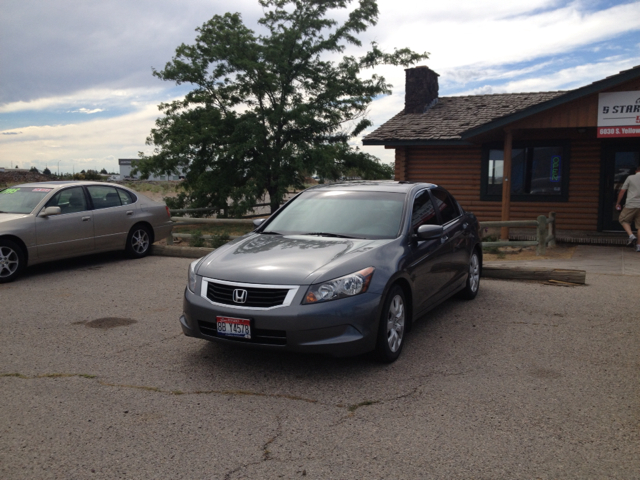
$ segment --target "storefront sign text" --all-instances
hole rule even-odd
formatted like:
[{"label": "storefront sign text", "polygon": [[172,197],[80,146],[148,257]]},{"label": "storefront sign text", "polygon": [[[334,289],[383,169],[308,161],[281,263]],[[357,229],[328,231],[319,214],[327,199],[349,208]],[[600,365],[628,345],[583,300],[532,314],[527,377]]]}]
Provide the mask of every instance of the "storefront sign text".
[{"label": "storefront sign text", "polygon": [[599,94],[598,115],[598,130],[597,135],[599,138],[608,137],[640,137],[640,91],[631,91],[627,92],[612,92]]}]

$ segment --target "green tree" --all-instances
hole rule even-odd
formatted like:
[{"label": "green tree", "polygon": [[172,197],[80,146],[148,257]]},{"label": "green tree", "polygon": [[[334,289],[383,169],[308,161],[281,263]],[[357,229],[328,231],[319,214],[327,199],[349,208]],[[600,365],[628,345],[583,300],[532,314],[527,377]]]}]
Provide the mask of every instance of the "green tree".
[{"label": "green tree", "polygon": [[32,166],[29,171],[29,172],[34,173],[39,173],[39,171],[36,167]]},{"label": "green tree", "polygon": [[51,175],[51,173],[50,168],[49,170],[47,166],[43,171],[43,174],[46,175]]},{"label": "green tree", "polygon": [[100,174],[108,174],[107,170],[104,168],[103,167],[100,171]]},{"label": "green tree", "polygon": [[158,119],[147,140],[154,148],[153,155],[141,155],[134,167],[145,179],[151,174],[185,173],[184,192],[173,202],[174,206],[211,207],[226,214],[239,215],[247,211],[265,192],[269,193],[271,212],[277,209],[289,187],[301,188],[304,177],[315,171],[323,178],[337,179],[346,172],[356,171],[364,178],[384,178],[389,172],[375,157],[349,145],[349,141],[372,124],[366,117],[367,108],[375,96],[391,93],[389,84],[379,75],[364,78],[362,71],[382,64],[409,66],[428,56],[403,48],[386,54],[374,43],[362,57],[346,56],[332,61],[349,45],[362,46],[357,35],[378,22],[378,8],[375,0],[360,0],[341,24],[329,16],[349,7],[352,0],[258,0],[265,13],[259,22],[266,34],[257,34],[243,24],[240,13],[217,15],[197,29],[198,35],[194,45],[180,44],[172,61],[154,75],[163,80],[195,86],[183,99],[158,106],[164,116]]},{"label": "green tree", "polygon": [[79,173],[74,174],[72,178],[75,180],[101,180],[102,178],[98,172],[99,171],[90,169],[86,171],[84,169]]}]

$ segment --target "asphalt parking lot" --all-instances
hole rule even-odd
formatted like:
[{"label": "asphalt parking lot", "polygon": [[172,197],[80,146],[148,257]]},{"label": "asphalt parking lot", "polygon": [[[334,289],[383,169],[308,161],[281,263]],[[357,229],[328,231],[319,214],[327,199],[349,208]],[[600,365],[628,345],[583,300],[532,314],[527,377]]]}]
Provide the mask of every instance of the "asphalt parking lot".
[{"label": "asphalt parking lot", "polygon": [[399,361],[383,366],[365,357],[341,359],[273,353],[231,348],[183,336],[178,321],[189,259],[152,256],[132,262],[115,253],[36,266],[17,282],[0,287],[0,479],[235,479],[239,478],[432,479],[640,479],[639,276],[589,274],[586,286],[554,286],[535,283],[483,279],[476,301],[450,300],[416,323]]}]

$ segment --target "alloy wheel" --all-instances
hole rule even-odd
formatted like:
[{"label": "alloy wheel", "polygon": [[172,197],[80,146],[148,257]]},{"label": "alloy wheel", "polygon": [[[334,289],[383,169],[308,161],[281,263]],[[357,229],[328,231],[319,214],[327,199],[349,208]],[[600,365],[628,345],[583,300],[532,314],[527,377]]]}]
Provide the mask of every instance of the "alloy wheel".
[{"label": "alloy wheel", "polygon": [[478,288],[480,279],[480,269],[479,262],[477,254],[474,253],[471,257],[469,265],[469,287],[472,292],[476,292]]},{"label": "alloy wheel", "polygon": [[148,234],[144,229],[139,229],[132,234],[131,241],[131,246],[135,253],[140,254],[144,254],[149,247],[150,238]]},{"label": "alloy wheel", "polygon": [[0,246],[0,278],[7,278],[13,275],[18,270],[19,266],[19,257],[16,251],[9,247],[5,246]]},{"label": "alloy wheel", "polygon": [[394,353],[400,348],[403,338],[405,323],[405,311],[403,298],[399,295],[395,295],[390,304],[387,316],[387,340],[390,351]]}]

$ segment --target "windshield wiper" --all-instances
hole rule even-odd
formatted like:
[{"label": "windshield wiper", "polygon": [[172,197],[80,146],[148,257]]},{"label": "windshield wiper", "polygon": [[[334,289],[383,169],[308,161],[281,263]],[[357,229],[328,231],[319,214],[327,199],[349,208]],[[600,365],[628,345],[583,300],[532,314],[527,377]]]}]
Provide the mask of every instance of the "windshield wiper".
[{"label": "windshield wiper", "polygon": [[259,234],[272,235],[283,235],[279,232],[271,231],[261,231],[263,232],[258,232]]},{"label": "windshield wiper", "polygon": [[363,237],[348,236],[346,235],[332,233],[324,232],[311,232],[307,233],[298,234],[301,235],[318,236],[327,237],[344,238],[353,239],[362,239]]}]

